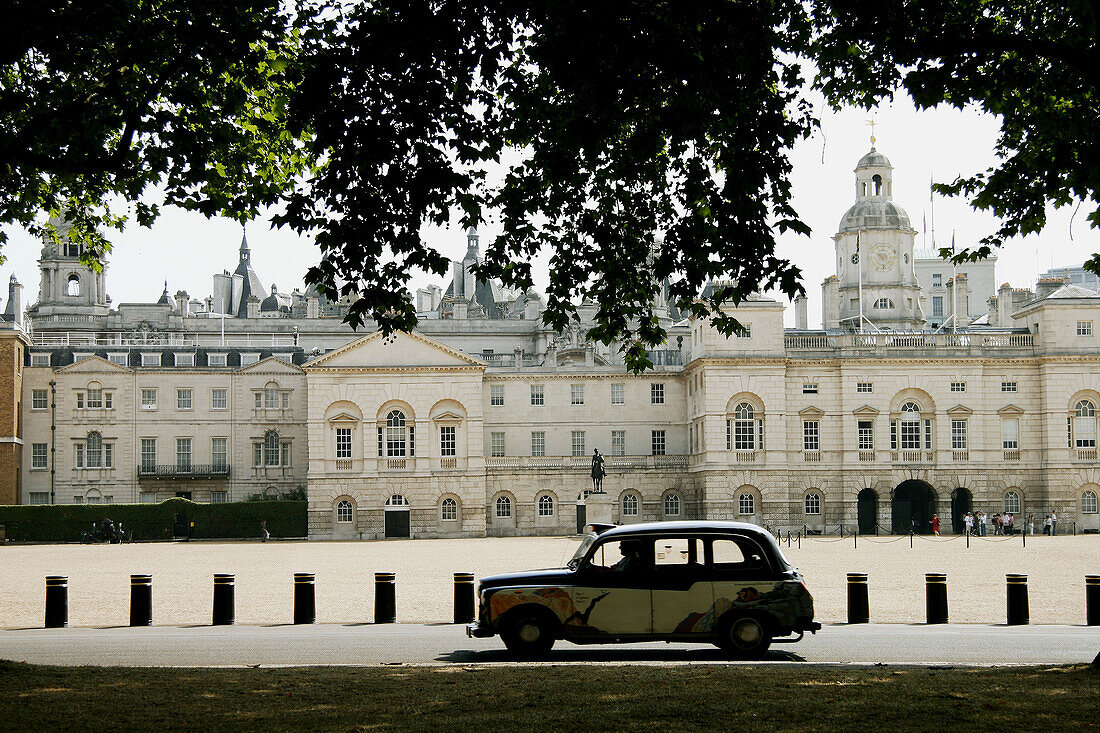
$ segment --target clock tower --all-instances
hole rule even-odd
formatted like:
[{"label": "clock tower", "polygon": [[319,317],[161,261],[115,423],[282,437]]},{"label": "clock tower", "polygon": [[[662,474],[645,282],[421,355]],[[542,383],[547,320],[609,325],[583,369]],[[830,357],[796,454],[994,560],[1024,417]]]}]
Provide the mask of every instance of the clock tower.
[{"label": "clock tower", "polygon": [[826,313],[826,324],[849,330],[860,330],[860,315],[862,310],[863,329],[915,330],[924,328],[925,319],[920,304],[921,291],[916,279],[913,260],[916,230],[912,229],[907,213],[892,201],[892,166],[887,158],[873,147],[859,161],[855,169],[856,201],[843,216],[834,239],[837,257],[837,278],[826,281],[825,290],[835,289],[831,296],[826,292],[825,304],[833,304],[834,313]]}]

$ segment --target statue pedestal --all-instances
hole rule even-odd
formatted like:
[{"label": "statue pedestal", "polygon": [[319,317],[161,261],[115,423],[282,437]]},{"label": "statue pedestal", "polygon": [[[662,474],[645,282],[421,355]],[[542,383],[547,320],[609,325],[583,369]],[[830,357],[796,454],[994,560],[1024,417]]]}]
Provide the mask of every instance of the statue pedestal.
[{"label": "statue pedestal", "polygon": [[614,503],[610,494],[604,493],[590,493],[585,500],[586,524],[596,523],[609,524],[613,523],[613,507]]}]

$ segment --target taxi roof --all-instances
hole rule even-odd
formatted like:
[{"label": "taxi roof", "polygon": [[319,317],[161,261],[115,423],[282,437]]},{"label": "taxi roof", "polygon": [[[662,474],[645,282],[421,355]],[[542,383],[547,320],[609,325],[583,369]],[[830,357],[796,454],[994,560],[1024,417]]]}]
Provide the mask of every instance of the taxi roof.
[{"label": "taxi roof", "polygon": [[663,521],[639,523],[615,526],[601,531],[597,528],[597,533],[601,539],[622,535],[643,534],[696,533],[708,534],[729,533],[749,534],[757,537],[766,536],[774,540],[769,532],[758,525],[743,522],[723,521]]}]

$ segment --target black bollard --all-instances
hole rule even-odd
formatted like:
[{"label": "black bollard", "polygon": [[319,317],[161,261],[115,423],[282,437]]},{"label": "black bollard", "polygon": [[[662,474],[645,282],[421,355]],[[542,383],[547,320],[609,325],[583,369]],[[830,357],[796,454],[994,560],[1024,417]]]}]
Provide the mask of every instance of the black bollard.
[{"label": "black bollard", "polygon": [[949,623],[947,589],[947,578],[945,573],[926,573],[926,616],[928,624],[944,624]]},{"label": "black bollard", "polygon": [[130,626],[150,626],[152,621],[152,597],[151,592],[152,576],[147,574],[134,574],[130,575],[131,591],[130,616]]},{"label": "black bollard", "polygon": [[869,623],[869,618],[867,573],[847,573],[848,587],[848,624]]},{"label": "black bollard", "polygon": [[294,573],[294,583],[293,624],[311,624],[315,622],[315,575],[311,573]]},{"label": "black bollard", "polygon": [[474,621],[475,613],[474,573],[456,572],[454,576],[454,623],[468,623]]},{"label": "black bollard", "polygon": [[375,572],[375,614],[374,623],[378,624],[396,622],[395,598],[395,573],[389,572]]},{"label": "black bollard", "polygon": [[214,573],[212,625],[232,625],[234,621],[234,575]]},{"label": "black bollard", "polygon": [[1007,625],[1029,625],[1029,610],[1027,584],[1027,575],[1021,574],[1006,574],[1007,592]]},{"label": "black bollard", "polygon": [[1085,581],[1086,585],[1086,625],[1091,626],[1100,626],[1100,575],[1086,575]]},{"label": "black bollard", "polygon": [[45,581],[46,588],[45,595],[45,607],[44,622],[45,628],[62,628],[67,626],[68,617],[67,576],[46,576]]}]

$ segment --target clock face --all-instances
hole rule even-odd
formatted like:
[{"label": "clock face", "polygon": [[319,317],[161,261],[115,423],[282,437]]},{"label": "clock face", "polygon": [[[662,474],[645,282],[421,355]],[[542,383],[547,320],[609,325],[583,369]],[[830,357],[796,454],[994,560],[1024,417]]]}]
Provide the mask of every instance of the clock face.
[{"label": "clock face", "polygon": [[858,264],[859,260],[859,253],[856,253],[852,254],[850,259],[851,259],[852,264]]},{"label": "clock face", "polygon": [[883,243],[874,247],[871,252],[871,263],[875,270],[882,271],[886,271],[895,266],[897,259],[896,252],[891,248]]}]

